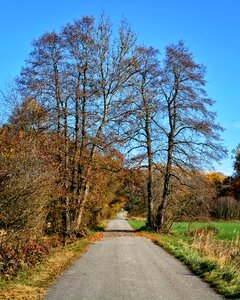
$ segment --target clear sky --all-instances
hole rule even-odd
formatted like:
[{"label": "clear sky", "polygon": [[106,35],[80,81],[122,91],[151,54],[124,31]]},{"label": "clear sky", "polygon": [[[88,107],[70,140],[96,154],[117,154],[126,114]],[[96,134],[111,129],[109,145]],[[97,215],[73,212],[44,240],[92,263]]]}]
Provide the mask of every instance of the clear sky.
[{"label": "clear sky", "polygon": [[126,17],[137,34],[139,42],[143,42],[148,46],[152,46],[163,50],[167,44],[183,39],[194,55],[196,62],[205,64],[208,68],[207,77],[207,90],[210,97],[216,100],[214,108],[218,115],[217,121],[226,129],[222,136],[225,145],[229,151],[229,157],[223,161],[221,165],[216,164],[216,169],[230,176],[232,172],[231,150],[240,143],[240,12],[240,0],[117,0],[43,0],[39,1],[31,0],[0,0],[0,88],[4,88],[6,83],[17,75],[31,49],[31,42],[45,32],[59,29],[68,22],[86,15],[98,16],[103,9],[115,25],[119,22],[122,16]]}]

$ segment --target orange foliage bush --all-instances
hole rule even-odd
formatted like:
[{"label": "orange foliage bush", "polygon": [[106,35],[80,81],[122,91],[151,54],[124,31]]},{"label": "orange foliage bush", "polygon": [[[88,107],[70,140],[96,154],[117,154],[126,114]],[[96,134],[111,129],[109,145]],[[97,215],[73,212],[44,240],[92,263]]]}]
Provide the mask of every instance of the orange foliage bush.
[{"label": "orange foliage bush", "polygon": [[38,262],[42,261],[47,254],[49,253],[49,249],[45,242],[41,240],[34,239],[28,238],[20,240],[21,239],[11,239],[5,236],[1,238],[0,245],[0,274],[6,278],[10,278],[17,275],[18,272],[22,270],[24,266],[32,267]]}]

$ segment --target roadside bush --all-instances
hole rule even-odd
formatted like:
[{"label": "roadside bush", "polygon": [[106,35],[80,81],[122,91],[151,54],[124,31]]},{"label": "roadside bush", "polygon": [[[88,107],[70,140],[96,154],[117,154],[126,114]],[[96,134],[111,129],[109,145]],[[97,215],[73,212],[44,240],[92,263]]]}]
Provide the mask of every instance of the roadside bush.
[{"label": "roadside bush", "polygon": [[10,278],[17,275],[24,267],[32,267],[37,263],[43,260],[44,257],[49,253],[49,249],[45,242],[41,240],[28,238],[22,239],[17,238],[13,239],[8,236],[2,236],[0,240],[0,274],[6,278]]}]

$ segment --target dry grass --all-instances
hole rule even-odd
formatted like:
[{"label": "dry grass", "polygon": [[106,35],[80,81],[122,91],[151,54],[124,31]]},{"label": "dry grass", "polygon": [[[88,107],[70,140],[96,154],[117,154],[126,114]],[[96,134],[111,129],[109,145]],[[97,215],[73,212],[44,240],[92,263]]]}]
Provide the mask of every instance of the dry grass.
[{"label": "dry grass", "polygon": [[79,240],[73,243],[67,245],[63,247],[58,247],[51,250],[50,254],[43,262],[38,264],[34,269],[27,269],[20,273],[13,281],[9,282],[5,282],[1,291],[0,292],[0,299],[3,300],[38,300],[42,298],[47,289],[58,276],[65,270],[78,258],[85,252],[88,245],[101,238],[104,235],[100,232],[87,237],[89,238]]},{"label": "dry grass", "polygon": [[193,248],[208,256],[209,258],[218,262],[221,266],[225,266],[225,265],[230,263],[238,269],[240,270],[240,242],[239,235],[237,238],[230,241],[216,240],[213,233],[209,231],[206,235],[203,231],[195,234],[191,245]]},{"label": "dry grass", "polygon": [[134,235],[142,237],[155,241],[156,238],[160,238],[158,234],[154,233],[150,233],[138,232],[134,232]]},{"label": "dry grass", "polygon": [[9,288],[0,293],[0,299],[9,300],[14,300],[12,299],[21,300],[38,300],[42,298],[44,294],[45,290],[42,288],[31,287],[31,286],[16,285],[14,288]]}]

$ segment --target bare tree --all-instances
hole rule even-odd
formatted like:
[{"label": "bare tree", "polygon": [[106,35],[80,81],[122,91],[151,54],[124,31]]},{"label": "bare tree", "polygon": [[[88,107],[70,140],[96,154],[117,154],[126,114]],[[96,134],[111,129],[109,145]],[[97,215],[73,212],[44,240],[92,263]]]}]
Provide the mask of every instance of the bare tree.
[{"label": "bare tree", "polygon": [[223,129],[215,123],[215,114],[210,109],[213,104],[212,100],[208,98],[205,88],[205,68],[201,65],[195,63],[192,55],[185,46],[182,40],[176,44],[172,44],[166,48],[166,54],[162,68],[160,85],[164,116],[162,130],[166,138],[166,148],[165,153],[166,160],[164,174],[163,190],[157,212],[155,223],[155,227],[158,229],[162,227],[164,223],[164,217],[168,202],[170,190],[170,182],[171,178],[174,174],[171,167],[176,166],[183,169],[189,169],[200,168],[205,164],[215,160],[219,160],[226,152],[219,142],[220,138],[218,132]]},{"label": "bare tree", "polygon": [[44,33],[38,40],[33,42],[33,50],[26,61],[26,66],[22,68],[21,73],[17,81],[19,89],[23,98],[31,98],[42,105],[48,111],[50,130],[56,131],[58,139],[56,156],[57,155],[59,163],[59,173],[61,176],[59,182],[64,191],[62,197],[59,198],[59,205],[63,207],[62,214],[63,228],[63,232],[68,231],[70,226],[69,207],[69,199],[68,194],[70,178],[69,165],[69,128],[68,124],[69,118],[69,104],[70,92],[68,88],[68,70],[66,64],[63,45],[61,37],[55,32]]},{"label": "bare tree", "polygon": [[77,229],[81,225],[82,217],[90,186],[89,176],[93,165],[97,149],[103,149],[114,141],[115,137],[115,133],[111,130],[114,126],[121,116],[117,108],[119,104],[123,99],[130,80],[135,71],[135,61],[132,55],[135,43],[135,36],[126,21],[122,21],[118,31],[118,36],[114,41],[112,33],[112,27],[110,21],[106,16],[102,15],[96,29],[96,53],[95,60],[92,62],[96,64],[96,73],[94,74],[96,81],[96,89],[95,98],[91,105],[90,110],[88,115],[93,117],[88,118],[89,125],[87,135],[89,140],[88,145],[88,163],[83,176],[80,200],[80,208],[75,223]]},{"label": "bare tree", "polygon": [[159,83],[158,85],[160,67],[158,57],[158,51],[152,48],[138,47],[135,52],[137,58],[138,64],[137,72],[133,78],[132,99],[127,105],[128,111],[131,106],[131,112],[128,117],[129,121],[128,123],[129,127],[127,134],[127,138],[130,143],[130,150],[127,152],[131,152],[135,161],[140,159],[140,166],[148,169],[147,176],[147,190],[148,224],[151,228],[153,220],[152,216],[153,208],[153,189],[154,157],[154,152],[156,144],[157,123],[159,111]]}]

